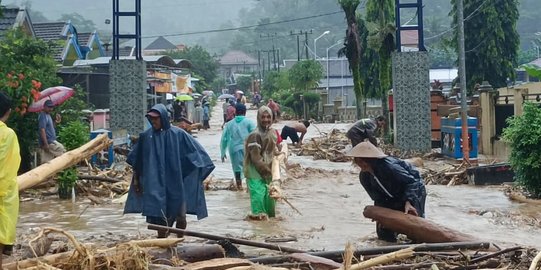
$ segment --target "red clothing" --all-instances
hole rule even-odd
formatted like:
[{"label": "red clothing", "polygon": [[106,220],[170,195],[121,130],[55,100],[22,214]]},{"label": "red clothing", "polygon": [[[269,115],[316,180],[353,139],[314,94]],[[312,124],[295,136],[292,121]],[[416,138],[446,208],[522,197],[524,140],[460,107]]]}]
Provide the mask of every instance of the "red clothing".
[{"label": "red clothing", "polygon": [[274,113],[278,112],[280,109],[278,104],[273,101],[269,101],[267,105]]},{"label": "red clothing", "polygon": [[276,131],[277,139],[277,145],[279,145],[283,140],[279,132],[277,131],[279,130],[274,130]]},{"label": "red clothing", "polygon": [[227,114],[226,121],[229,121],[233,119],[234,117],[235,119],[236,110],[234,106],[230,105],[227,108]]}]

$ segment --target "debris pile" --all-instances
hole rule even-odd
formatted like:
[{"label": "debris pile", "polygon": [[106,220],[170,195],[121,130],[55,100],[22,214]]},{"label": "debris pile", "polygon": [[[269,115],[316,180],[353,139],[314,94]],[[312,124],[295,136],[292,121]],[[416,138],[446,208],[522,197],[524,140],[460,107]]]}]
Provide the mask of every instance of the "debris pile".
[{"label": "debris pile", "polygon": [[445,185],[450,186],[454,185],[467,184],[468,180],[465,163],[461,164],[446,164],[436,169],[426,168],[418,168],[426,185],[434,184],[432,185]]},{"label": "debris pile", "polygon": [[344,151],[345,153],[346,146],[351,145],[345,134],[337,129],[333,129],[329,134],[322,133],[323,136],[318,138],[312,138],[307,142],[303,145],[301,149],[292,149],[291,151],[300,156],[313,156],[314,160],[324,159],[328,160],[332,162],[347,162],[351,161],[351,157],[346,157]]}]

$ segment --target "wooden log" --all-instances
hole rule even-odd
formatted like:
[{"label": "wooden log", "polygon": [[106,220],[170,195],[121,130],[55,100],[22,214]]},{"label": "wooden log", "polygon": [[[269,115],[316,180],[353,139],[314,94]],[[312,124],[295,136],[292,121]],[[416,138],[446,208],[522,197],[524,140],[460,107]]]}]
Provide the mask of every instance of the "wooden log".
[{"label": "wooden log", "polygon": [[[489,249],[491,245],[489,242],[455,242],[451,243],[437,243],[417,245],[394,245],[377,247],[361,248],[354,251],[353,256],[357,258],[364,256],[388,253],[409,247],[414,247],[414,251],[419,252],[428,252],[470,249],[476,250],[481,249]],[[267,264],[276,264],[294,261],[289,255],[282,255],[278,256],[266,256],[249,259],[254,263]],[[336,251],[331,251],[309,252],[308,254],[333,260],[337,262],[341,262],[344,255],[344,250],[338,250]]]},{"label": "wooden log", "polygon": [[225,258],[225,251],[220,245],[216,244],[204,244],[202,245],[182,245],[177,247],[173,249],[152,249],[148,251],[148,252],[152,259],[151,258],[152,263],[163,264],[168,264],[172,261],[173,257],[175,257],[181,260],[191,263],[208,260],[220,258]]},{"label": "wooden log", "polygon": [[324,258],[305,253],[294,253],[289,256],[297,261],[300,261],[309,263],[314,267],[321,270],[327,270],[339,268],[342,266],[338,263],[329,259]]},{"label": "wooden log", "polygon": [[412,240],[419,243],[430,243],[455,242],[474,241],[474,237],[442,226],[420,217],[404,214],[403,212],[376,206],[367,206],[364,210],[363,215],[367,218],[369,218],[378,222],[384,227],[390,230],[407,235]]},{"label": "wooden log", "polygon": [[100,181],[104,182],[113,183],[123,182],[125,180],[121,179],[113,178],[112,177],[100,176],[88,175],[80,174],[77,176],[79,179],[88,180]]},{"label": "wooden log", "polygon": [[253,264],[249,261],[244,259],[232,258],[222,258],[220,259],[215,259],[204,261],[194,263],[186,265],[181,269],[188,270],[223,270],[235,267],[244,266],[250,266]]},{"label": "wooden log", "polygon": [[76,164],[89,157],[108,147],[113,142],[107,136],[106,134],[102,134],[78,148],[65,153],[64,154],[25,173],[17,177],[18,186],[20,191],[27,189],[40,183],[55,175],[57,173]]},{"label": "wooden log", "polygon": [[[413,247],[409,247],[409,248],[404,249],[379,256],[357,264],[351,266],[350,270],[359,270],[364,269],[375,266],[384,264],[393,261],[399,261],[410,257],[414,255]],[[339,269],[342,270],[343,268]]]},{"label": "wooden log", "polygon": [[304,253],[304,251],[292,248],[277,245],[273,244],[264,243],[242,239],[230,237],[214,235],[210,234],[191,231],[152,224],[149,224],[147,228],[151,230],[168,231],[174,233],[182,233],[186,236],[190,236],[208,239],[211,240],[227,240],[232,243],[256,247],[267,248],[265,249],[275,250],[283,252],[294,253]]}]

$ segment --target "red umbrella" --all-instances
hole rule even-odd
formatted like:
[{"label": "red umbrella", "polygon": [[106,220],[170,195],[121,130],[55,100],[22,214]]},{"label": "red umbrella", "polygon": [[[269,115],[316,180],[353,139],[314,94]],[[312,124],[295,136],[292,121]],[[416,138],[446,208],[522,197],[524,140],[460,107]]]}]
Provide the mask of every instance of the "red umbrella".
[{"label": "red umbrella", "polygon": [[44,90],[40,92],[40,96],[39,100],[33,102],[28,108],[28,112],[39,112],[43,110],[44,104],[46,100],[51,100],[56,107],[61,104],[74,95],[75,91],[71,88],[66,87],[62,86],[57,86],[55,87],[51,87]]}]

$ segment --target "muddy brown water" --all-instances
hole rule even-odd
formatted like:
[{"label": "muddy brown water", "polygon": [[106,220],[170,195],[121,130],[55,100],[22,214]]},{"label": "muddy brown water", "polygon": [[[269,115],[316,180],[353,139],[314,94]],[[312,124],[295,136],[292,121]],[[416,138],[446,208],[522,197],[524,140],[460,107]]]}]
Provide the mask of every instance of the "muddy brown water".
[{"label": "muddy brown water", "polygon": [[[369,246],[386,244],[376,240],[373,222],[362,216],[363,207],[373,203],[358,181],[357,169],[348,163],[335,163],[303,157],[291,156],[289,162],[298,163],[304,167],[313,168],[305,177],[289,180],[284,188],[284,193],[291,203],[301,211],[301,216],[284,203],[277,204],[279,218],[261,222],[243,220],[250,210],[248,193],[223,190],[206,192],[209,217],[199,221],[189,216],[188,229],[208,233],[260,240],[270,237],[296,237],[298,241],[281,244],[305,250],[331,250],[342,249],[348,241],[358,246]],[[506,244],[514,243],[541,248],[541,207],[511,202],[505,197],[500,187],[477,187],[464,185],[460,186],[427,186],[428,194],[426,206],[428,219],[448,227],[474,236],[483,240]],[[92,205],[83,198],[77,198],[75,202],[52,199],[21,202],[18,234],[35,235],[40,227],[55,227],[64,229],[85,240],[100,238],[115,240],[122,236],[154,235],[153,231],[147,230],[143,216],[133,214],[122,215],[123,206],[119,204]],[[230,163],[219,160],[220,122],[211,121],[212,129],[200,132],[196,137],[207,149],[217,168],[213,173],[215,180],[227,182],[232,178]],[[318,124],[320,131],[328,131],[333,128],[346,129],[348,124]],[[306,137],[319,136],[319,132],[311,127]],[[249,111],[248,116],[255,119],[255,111]],[[222,110],[218,109],[213,112],[220,116]],[[531,223],[522,222],[527,217]]]}]

